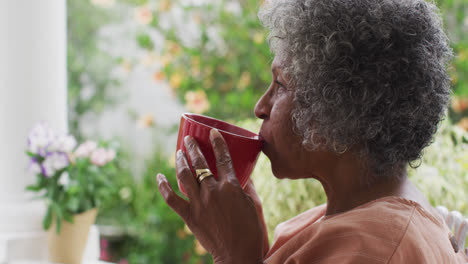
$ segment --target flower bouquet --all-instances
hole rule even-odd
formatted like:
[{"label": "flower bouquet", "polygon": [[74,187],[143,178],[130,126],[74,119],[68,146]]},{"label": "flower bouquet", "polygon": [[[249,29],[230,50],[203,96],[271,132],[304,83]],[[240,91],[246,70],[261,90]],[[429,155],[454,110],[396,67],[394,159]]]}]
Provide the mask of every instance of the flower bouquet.
[{"label": "flower bouquet", "polygon": [[[83,251],[90,225],[94,223],[98,208],[100,203],[111,195],[114,189],[111,177],[119,171],[115,160],[116,154],[115,150],[111,148],[105,148],[92,141],[86,141],[77,147],[77,141],[73,136],[55,131],[42,121],[30,131],[28,138],[28,146],[26,152],[30,158],[29,170],[36,175],[36,182],[25,189],[38,193],[39,197],[45,200],[47,209],[43,222],[44,229],[49,230],[49,250],[52,260],[67,263],[79,263],[82,254],[76,247],[76,240],[83,241]],[[79,257],[77,261],[61,257],[53,258],[55,250],[63,255],[69,249],[64,249],[65,243],[56,239],[60,236],[65,236],[73,242],[68,255],[78,253]],[[80,230],[74,232],[73,226],[82,226]],[[61,248],[51,251],[51,244]],[[69,222],[63,225],[63,220]],[[53,242],[50,237],[54,237]]]}]

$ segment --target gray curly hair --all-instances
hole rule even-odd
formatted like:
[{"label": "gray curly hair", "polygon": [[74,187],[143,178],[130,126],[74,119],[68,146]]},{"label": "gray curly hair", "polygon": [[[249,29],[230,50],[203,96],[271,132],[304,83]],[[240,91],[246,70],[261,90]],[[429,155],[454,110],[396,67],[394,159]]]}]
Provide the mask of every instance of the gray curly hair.
[{"label": "gray curly hair", "polygon": [[436,6],[423,0],[266,0],[258,14],[261,21],[270,31],[269,41],[272,52],[281,55],[288,63],[282,71],[290,77],[290,86],[294,87],[295,101],[292,117],[296,132],[303,137],[303,146],[311,151],[323,147],[338,153],[356,147],[375,176],[385,177],[396,169],[419,160],[423,149],[430,144],[440,121],[444,118],[450,95],[450,80],[446,70],[452,54],[447,36],[443,31],[440,15]]}]

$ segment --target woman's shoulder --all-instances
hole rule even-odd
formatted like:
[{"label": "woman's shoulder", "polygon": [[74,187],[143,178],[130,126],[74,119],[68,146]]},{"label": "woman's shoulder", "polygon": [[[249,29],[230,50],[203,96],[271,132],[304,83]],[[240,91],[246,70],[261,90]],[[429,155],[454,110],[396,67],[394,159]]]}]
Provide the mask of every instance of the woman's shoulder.
[{"label": "woman's shoulder", "polygon": [[[354,263],[352,262],[341,262],[345,260],[368,261],[365,263],[388,263],[392,261],[396,263],[431,263],[435,260],[446,261],[438,263],[454,263],[455,255],[448,236],[448,229],[444,228],[444,224],[442,219],[426,211],[416,202],[397,197],[386,197],[365,204],[343,213],[322,217],[319,212],[325,212],[326,206],[314,208],[280,225],[275,232],[275,240],[271,248],[277,252],[270,252],[268,256],[279,257],[283,263],[288,263],[286,259],[292,258],[299,263],[315,261],[319,263]],[[304,220],[311,216],[310,221]]]}]

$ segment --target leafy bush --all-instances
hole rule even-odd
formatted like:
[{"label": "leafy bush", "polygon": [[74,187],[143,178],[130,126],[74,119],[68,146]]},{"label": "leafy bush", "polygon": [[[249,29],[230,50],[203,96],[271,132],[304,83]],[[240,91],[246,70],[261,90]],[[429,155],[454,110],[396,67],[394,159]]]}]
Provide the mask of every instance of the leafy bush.
[{"label": "leafy bush", "polygon": [[110,74],[113,67],[117,64],[117,60],[98,47],[98,32],[101,26],[113,21],[117,17],[109,10],[95,7],[87,1],[77,0],[69,0],[67,3],[67,59],[68,81],[68,103],[69,113],[68,118],[70,132],[80,141],[84,139],[84,135],[82,135],[82,118],[88,114],[99,114],[120,100],[122,96],[116,93],[116,87],[120,86],[119,81]]},{"label": "leafy bush", "polygon": [[120,247],[119,258],[126,258],[131,264],[164,263],[211,263],[211,257],[199,245],[182,220],[164,201],[157,188],[156,173],[160,172],[164,174],[174,189],[178,191],[175,171],[168,158],[162,151],[156,151],[151,159],[147,161],[147,169],[141,180],[136,180],[123,174],[121,180],[117,180],[120,184],[120,191],[116,193],[113,202],[105,206],[106,210],[100,214],[99,224],[115,225],[124,228],[127,234]]},{"label": "leafy bush", "polygon": [[[251,118],[256,100],[268,86],[270,79],[269,65],[272,58],[266,40],[266,31],[261,27],[256,14],[259,4],[258,0],[234,1],[221,0],[217,1],[207,1],[202,4],[188,4],[177,1],[168,2],[163,0],[155,7],[151,6],[152,1],[137,1],[146,4],[138,7],[136,12],[142,12],[139,21],[146,26],[134,36],[140,47],[150,53],[155,53],[160,59],[162,66],[162,71],[155,74],[167,80],[179,100],[186,103],[186,107],[192,112],[203,113],[221,118],[230,118],[234,116],[238,119]],[[165,38],[162,48],[155,48],[156,41],[150,37],[150,32],[155,30]],[[170,16],[175,14],[175,10],[181,13],[176,18]]]}]

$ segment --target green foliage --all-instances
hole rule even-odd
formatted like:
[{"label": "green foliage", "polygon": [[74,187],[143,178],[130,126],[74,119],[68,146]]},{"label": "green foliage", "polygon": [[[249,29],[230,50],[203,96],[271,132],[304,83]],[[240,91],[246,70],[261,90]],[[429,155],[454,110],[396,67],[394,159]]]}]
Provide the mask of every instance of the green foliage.
[{"label": "green foliage", "polygon": [[141,34],[137,36],[137,40],[140,47],[150,50],[152,50],[154,47],[154,45],[149,35],[145,34]]},{"label": "green foliage", "polygon": [[441,126],[433,144],[425,150],[421,166],[415,170],[409,170],[410,179],[422,190],[433,206],[443,205],[450,210],[457,210],[468,218],[468,194],[466,191],[468,187],[468,133],[456,126],[453,126],[449,121],[445,121]]},{"label": "green foliage", "polygon": [[[159,172],[164,174],[173,187],[179,193],[174,169],[169,163],[169,159],[160,151],[156,151],[151,159],[147,161],[147,169],[141,180],[135,180],[131,177],[123,176],[118,180],[120,189],[119,194],[107,203],[99,216],[98,223],[103,224],[111,224],[125,227],[128,235],[121,250],[120,255],[128,259],[129,263],[136,264],[157,263],[211,263],[211,257],[207,255],[198,255],[195,250],[195,239],[184,227],[184,223],[181,219],[165,202],[157,189],[156,174]],[[123,190],[129,190],[131,195],[121,195],[128,192]]]},{"label": "green foliage", "polygon": [[[220,118],[229,118],[234,116],[239,119],[252,117],[254,104],[268,86],[270,79],[269,65],[272,58],[266,40],[266,31],[260,26],[256,13],[258,9],[259,2],[255,0],[232,1],[239,4],[240,11],[231,10],[228,1],[222,0],[194,6],[183,6],[183,23],[196,25],[199,30],[198,40],[187,43],[183,41],[186,34],[185,30],[180,31],[175,23],[168,28],[160,26],[156,19],[148,25],[147,31],[155,29],[165,37],[166,41],[163,49],[159,51],[161,55],[169,59],[162,70],[181,101],[186,102],[189,111],[202,112]],[[186,94],[190,91],[204,91],[211,106],[206,112],[192,107]],[[146,34],[139,33],[135,38],[142,49],[153,49],[153,43]],[[168,12],[167,7],[163,9],[159,8],[152,11],[155,18],[161,17]],[[182,5],[177,2],[171,2],[174,8]]]},{"label": "green foliage", "polygon": [[[170,81],[172,87],[180,100],[187,103],[190,111],[197,111],[197,109],[191,110],[191,106],[186,94],[190,91],[204,91],[211,106],[208,111],[203,107],[198,111],[223,119],[235,117],[239,120],[252,117],[252,110],[256,100],[267,87],[270,80],[269,66],[272,57],[269,52],[266,40],[266,32],[259,24],[256,14],[258,10],[259,1],[254,0],[238,1],[231,1],[224,0],[193,6],[183,6],[184,23],[195,23],[199,31],[198,41],[186,44],[183,40],[186,34],[185,30],[181,31],[175,22],[169,28],[161,26],[156,18],[148,26],[158,31],[168,40],[167,45],[160,51],[162,56],[170,57],[170,63],[165,64],[163,70],[168,80],[183,78],[175,82]],[[446,29],[452,41],[452,47],[457,55],[450,69],[454,87],[454,94],[468,97],[468,31],[466,11],[468,7],[468,2],[461,0],[440,0],[436,1],[444,18]],[[141,47],[145,49],[153,49],[149,36],[140,33],[136,38]],[[157,8],[152,11],[155,18],[162,17],[168,12],[167,8]],[[232,7],[231,3],[239,3],[240,11]],[[173,7],[183,5],[178,2],[172,2]]]},{"label": "green foliage", "polygon": [[[100,26],[113,21],[112,13],[105,9],[97,8],[89,3],[89,1],[75,0],[69,0],[67,3],[67,36],[68,46],[67,50],[68,76],[68,84],[69,128],[70,132],[76,136],[77,140],[81,141],[83,137],[80,124],[81,119],[84,115],[92,113],[97,114],[118,101],[119,97],[116,96],[115,88],[119,85],[118,81],[110,76],[111,69],[115,66],[116,60],[99,48],[97,34]],[[87,87],[89,91],[89,95],[83,96],[83,87]]]}]

